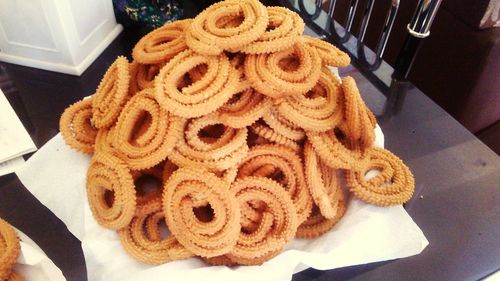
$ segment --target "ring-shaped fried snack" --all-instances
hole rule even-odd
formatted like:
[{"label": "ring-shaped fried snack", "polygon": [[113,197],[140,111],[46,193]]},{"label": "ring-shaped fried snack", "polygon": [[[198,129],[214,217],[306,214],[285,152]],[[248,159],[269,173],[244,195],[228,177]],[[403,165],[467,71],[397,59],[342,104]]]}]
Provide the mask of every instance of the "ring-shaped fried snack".
[{"label": "ring-shaped fried snack", "polygon": [[137,68],[135,75],[136,82],[138,87],[138,91],[146,88],[150,88],[154,87],[154,79],[164,64],[139,64],[138,63]]},{"label": "ring-shaped fried snack", "polygon": [[295,207],[289,195],[279,183],[267,178],[250,176],[248,177],[240,178],[231,185],[231,191],[235,194],[237,202],[242,206],[247,206],[253,202],[258,202],[264,207],[257,229],[250,231],[243,227],[240,233],[236,244],[227,256],[231,260],[236,263],[249,265],[256,264],[260,264],[266,260],[274,256],[294,237],[298,226],[298,222]]},{"label": "ring-shaped fried snack", "polygon": [[342,80],[342,86],[344,94],[345,108],[344,120],[346,129],[346,137],[351,142],[351,146],[358,146],[363,150],[373,145],[375,139],[375,135],[372,124],[374,116],[368,108],[361,97],[355,81],[352,77],[347,77]]},{"label": "ring-shaped fried snack", "polygon": [[128,59],[120,55],[107,70],[98,87],[95,94],[92,99],[92,107],[93,111],[92,120],[93,125],[97,128],[111,127],[118,117],[121,111],[123,106],[129,98],[129,90],[128,92],[130,77]]},{"label": "ring-shaped fried snack", "polygon": [[[187,50],[176,56],[165,65],[155,79],[155,95],[158,101],[164,109],[178,116],[189,118],[199,117],[215,111],[225,103],[238,91],[239,79],[239,73],[230,64],[226,55],[212,56],[207,57],[202,55],[197,54],[190,50]],[[201,79],[186,87],[181,90],[178,89],[178,82],[192,69],[203,64],[207,65],[207,70]]]},{"label": "ring-shaped fried snack", "polygon": [[325,218],[322,214],[318,206],[314,205],[312,212],[308,219],[298,227],[296,235],[297,238],[306,238],[308,239],[315,238],[327,232],[333,228],[340,220],[344,215],[346,211],[346,200],[342,190],[340,193],[336,193],[338,197],[334,197],[329,200],[338,202],[338,208],[336,214],[333,218],[329,219]]},{"label": "ring-shaped fried snack", "polygon": [[316,49],[318,52],[323,64],[334,67],[345,67],[349,65],[351,60],[348,54],[340,50],[333,45],[320,39],[304,35],[302,37],[305,42],[310,46]]},{"label": "ring-shaped fried snack", "polygon": [[[346,184],[351,192],[358,198],[368,203],[380,206],[386,206],[402,204],[410,200],[414,192],[415,184],[413,175],[407,166],[396,155],[385,149],[373,147],[366,150],[361,161],[351,169],[345,171]],[[372,178],[367,179],[366,174],[371,170],[378,170],[381,172]]]},{"label": "ring-shaped fried snack", "polygon": [[[299,40],[291,48],[278,52],[270,54],[258,54],[260,55],[251,54],[246,56],[244,64],[244,74],[254,89],[265,95],[269,96],[275,99],[293,95],[300,95],[306,93],[314,87],[319,79],[321,71],[321,60],[316,50]],[[279,66],[279,62],[286,58],[289,58],[298,61],[298,65],[295,70],[287,70]],[[270,65],[274,62],[274,68]]]},{"label": "ring-shaped fried snack", "polygon": [[327,219],[332,219],[336,216],[339,209],[338,200],[331,200],[339,198],[335,193],[342,192],[341,186],[335,170],[322,163],[313,148],[310,142],[306,142],[304,149],[304,159],[306,182],[313,198],[315,205],[317,205],[322,215]]},{"label": "ring-shaped fried snack", "polygon": [[153,89],[145,89],[129,100],[125,106],[116,124],[114,140],[114,147],[120,152],[120,156],[127,161],[128,166],[134,169],[143,169],[152,167],[164,160],[171,153],[182,133],[182,119],[171,114],[161,107],[153,94]]},{"label": "ring-shaped fried snack", "polygon": [[[177,240],[187,249],[197,255],[204,257],[213,257],[225,254],[231,250],[236,244],[240,230],[240,213],[238,204],[234,197],[234,192],[229,189],[229,184],[212,173],[200,169],[180,168],[172,174],[165,184],[165,191],[163,195],[163,209],[168,227]],[[197,208],[208,208],[213,210],[213,215],[200,221],[195,212]]]},{"label": "ring-shaped fried snack", "polygon": [[[236,129],[222,125],[221,123],[215,115],[208,115],[203,117],[184,121],[184,128],[186,128],[183,136],[179,139],[175,148],[168,158],[179,167],[203,167],[211,171],[222,171],[233,167],[239,163],[246,155],[249,149],[246,141],[248,132],[247,128]],[[205,128],[209,128],[220,125],[223,131],[211,136],[209,132],[205,132]],[[201,136],[199,134],[206,134]]]},{"label": "ring-shaped fried snack", "polygon": [[[301,158],[299,156],[296,152],[286,146],[275,144],[267,144],[263,145],[259,145],[252,147],[245,158],[241,162],[239,166],[240,168],[238,174],[238,178],[247,176],[244,168],[246,164],[252,162],[256,158],[262,156],[270,155],[274,157],[278,157],[286,162],[293,173],[286,173],[290,176],[287,178],[284,174],[287,184],[284,186],[293,202],[297,213],[298,224],[302,223],[309,215],[312,207],[312,199],[304,178],[304,170]],[[259,166],[265,166],[266,162],[261,162]],[[252,170],[255,171],[257,167],[252,167]],[[267,163],[267,165],[274,165],[271,163]],[[293,174],[295,178],[291,178]]]},{"label": "ring-shaped fried snack", "polygon": [[94,146],[97,134],[97,129],[93,126],[91,121],[92,115],[92,98],[79,101],[66,108],[60,119],[59,125],[60,131],[67,145],[76,150],[85,153],[90,154],[94,152]]},{"label": "ring-shaped fried snack", "polygon": [[87,172],[87,181],[86,185],[88,202],[93,215],[97,222],[102,226],[109,229],[117,230],[127,226],[133,218],[136,208],[136,194],[133,179],[130,171],[125,162],[119,158],[106,151],[94,154]]},{"label": "ring-shaped fried snack", "polygon": [[247,88],[240,92],[233,97],[217,111],[220,122],[233,128],[243,128],[251,125],[269,111],[273,105],[273,101],[268,97],[259,93],[251,88]]},{"label": "ring-shaped fried snack", "polygon": [[[194,20],[186,32],[186,40],[188,47],[200,54],[207,55],[219,55],[225,50],[237,51],[246,45],[258,39],[265,31],[268,25],[269,17],[266,7],[257,0],[230,0],[217,3],[212,5],[199,14]],[[241,23],[234,28],[232,24],[219,25],[220,21],[227,17],[234,18],[243,17]]]},{"label": "ring-shaped fried snack", "polygon": [[135,216],[139,217],[151,214],[160,211],[162,207],[161,197],[163,190],[163,179],[164,165],[162,164],[156,165],[158,166],[143,170],[132,170],[131,173],[136,191],[136,207]]},{"label": "ring-shaped fried snack", "polygon": [[185,31],[192,21],[191,19],[185,19],[166,24],[163,26],[152,31],[140,39],[134,48],[132,54],[134,60],[142,64],[153,64],[164,63],[179,53],[187,49],[187,46],[185,36]]},{"label": "ring-shaped fried snack", "polygon": [[11,225],[4,220],[0,218],[0,280],[6,280],[10,276],[12,272],[12,268],[16,262],[16,260],[20,252],[20,248],[19,239],[15,231]]},{"label": "ring-shaped fried snack", "polygon": [[255,134],[265,139],[271,143],[274,143],[282,145],[291,148],[292,150],[297,152],[301,150],[300,145],[296,142],[295,141],[284,136],[280,134],[273,129],[267,126],[267,124],[255,123],[250,126],[251,131]]},{"label": "ring-shaped fried snack", "polygon": [[288,9],[281,7],[268,7],[267,9],[269,17],[269,23],[266,32],[260,36],[257,40],[241,48],[240,51],[244,53],[251,54],[271,53],[281,51],[290,48],[297,41],[299,37],[304,31],[305,25],[302,19],[298,14],[293,12]]},{"label": "ring-shaped fried snack", "polygon": [[[323,132],[332,129],[343,120],[343,100],[342,89],[340,83],[334,75],[327,69],[323,67],[320,79],[313,89],[320,88],[315,91],[311,91],[302,95],[289,96],[283,100],[277,107],[278,112],[286,119],[307,131]],[[324,95],[315,95],[319,92]]]},{"label": "ring-shaped fried snack", "polygon": [[151,214],[134,217],[129,226],[123,228],[118,231],[120,241],[125,251],[133,257],[142,262],[150,264],[161,264],[175,260],[186,259],[194,255],[186,249],[171,235],[163,239],[162,240],[158,232],[158,236],[150,235],[149,227],[154,223],[158,224],[160,220],[165,218],[163,212],[159,211]]},{"label": "ring-shaped fried snack", "polygon": [[276,108],[272,108],[268,113],[264,115],[262,119],[264,120],[266,124],[276,132],[292,140],[296,141],[300,141],[305,138],[305,131],[296,125],[289,121],[278,112]]},{"label": "ring-shaped fried snack", "polygon": [[356,160],[361,157],[361,151],[355,147],[351,149],[344,145],[338,138],[334,130],[328,130],[330,131],[320,133],[316,132],[307,132],[307,136],[313,147],[316,153],[321,159],[327,165],[334,169],[351,169],[353,165],[355,165]]}]

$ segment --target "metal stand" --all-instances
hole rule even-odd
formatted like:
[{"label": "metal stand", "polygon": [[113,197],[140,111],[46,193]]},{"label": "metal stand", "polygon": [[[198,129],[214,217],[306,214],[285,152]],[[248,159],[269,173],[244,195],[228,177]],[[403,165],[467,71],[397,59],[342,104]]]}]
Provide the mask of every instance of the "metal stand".
[{"label": "metal stand", "polygon": [[438,9],[442,0],[420,0],[416,10],[411,21],[407,26],[408,33],[402,48],[397,58],[392,76],[391,86],[390,86],[383,114],[384,119],[389,119],[400,111],[409,85],[407,78],[422,43],[430,34],[430,28],[435,17]]}]

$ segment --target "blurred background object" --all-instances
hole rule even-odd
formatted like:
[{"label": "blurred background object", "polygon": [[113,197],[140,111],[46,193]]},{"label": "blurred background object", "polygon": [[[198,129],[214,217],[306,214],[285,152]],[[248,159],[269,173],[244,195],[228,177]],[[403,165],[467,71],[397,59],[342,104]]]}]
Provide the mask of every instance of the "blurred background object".
[{"label": "blurred background object", "polygon": [[[499,16],[500,0],[465,0],[459,1],[443,0],[434,21],[431,34],[423,44],[409,74],[409,80],[491,148],[500,154],[500,41]],[[410,20],[415,6],[418,0],[400,1],[400,8],[383,58],[393,66],[406,35],[406,25]],[[385,9],[383,4],[375,5],[371,21],[371,27],[375,30],[383,25]],[[338,0],[336,12],[333,17],[339,22],[344,22],[349,1]],[[373,49],[376,45],[379,34],[368,29],[365,44]],[[365,0],[360,0],[359,6],[363,7]],[[354,26],[362,24],[360,20],[355,21]],[[384,0],[387,6],[390,0]]]},{"label": "blurred background object", "polygon": [[32,0],[28,1],[18,0],[0,0],[0,61],[75,75],[81,75],[87,68],[116,37],[123,29],[116,22],[111,1],[107,0],[62,0],[54,1]]},{"label": "blurred background object", "polygon": [[113,5],[117,21],[127,27],[135,24],[155,28],[159,27],[168,22],[175,21],[183,17],[182,1],[172,0],[113,0]]}]

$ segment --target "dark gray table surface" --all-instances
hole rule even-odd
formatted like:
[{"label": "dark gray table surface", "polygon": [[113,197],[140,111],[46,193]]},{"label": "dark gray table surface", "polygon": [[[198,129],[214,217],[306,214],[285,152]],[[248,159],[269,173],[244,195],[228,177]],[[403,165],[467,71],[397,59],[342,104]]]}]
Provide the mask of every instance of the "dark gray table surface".
[{"label": "dark gray table surface", "polygon": [[[386,147],[402,158],[413,171],[416,181],[416,195],[404,206],[431,243],[420,255],[397,260],[326,271],[310,269],[295,275],[293,280],[478,280],[500,269],[500,158],[451,117],[416,88],[410,88],[401,111],[390,118],[380,118],[379,123],[385,133]],[[8,98],[38,147],[40,147],[58,132],[58,119],[65,107],[83,97],[92,94],[104,72],[118,54],[129,55],[131,48],[142,33],[132,29],[121,34],[90,67],[81,77],[77,77],[7,64],[0,62],[0,87]],[[61,270],[68,280],[86,280],[86,270],[80,243],[67,229],[65,225],[29,193],[14,174],[0,177],[0,215],[29,236],[40,246]],[[368,105],[376,113],[382,113],[385,97],[354,68],[350,67],[341,71],[341,75],[354,76]],[[64,201],[64,195],[59,194],[60,198]],[[370,233],[365,236],[370,240]]]}]

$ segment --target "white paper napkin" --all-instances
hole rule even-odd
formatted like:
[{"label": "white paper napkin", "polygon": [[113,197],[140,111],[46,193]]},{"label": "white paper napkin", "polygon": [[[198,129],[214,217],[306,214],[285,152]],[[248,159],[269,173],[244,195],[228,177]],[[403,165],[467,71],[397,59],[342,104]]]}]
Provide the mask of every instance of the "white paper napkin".
[{"label": "white paper napkin", "polygon": [[[85,193],[85,178],[90,157],[71,150],[64,142],[61,136],[57,135],[28,160],[25,166],[16,173],[28,190],[65,223],[70,231],[81,241],[87,265],[88,279],[93,281],[128,280],[175,280],[196,278],[200,280],[236,280],[240,281],[251,280],[291,280],[292,274],[310,267],[321,269],[332,269],[352,265],[362,264],[405,257],[420,253],[428,244],[424,235],[402,206],[383,208],[370,205],[355,199],[350,200],[346,214],[338,224],[329,232],[318,238],[310,240],[296,239],[279,255],[260,266],[241,266],[232,268],[221,266],[208,266],[197,258],[172,262],[158,266],[147,265],[137,261],[127,255],[121,246],[116,233],[99,226],[92,216]],[[377,125],[376,134],[376,145],[383,147],[383,134]]]},{"label": "white paper napkin", "polygon": [[21,251],[13,270],[22,275],[25,280],[50,281],[64,281],[66,280],[60,270],[46,255],[35,242],[22,232],[16,229],[15,229],[20,239]]}]

